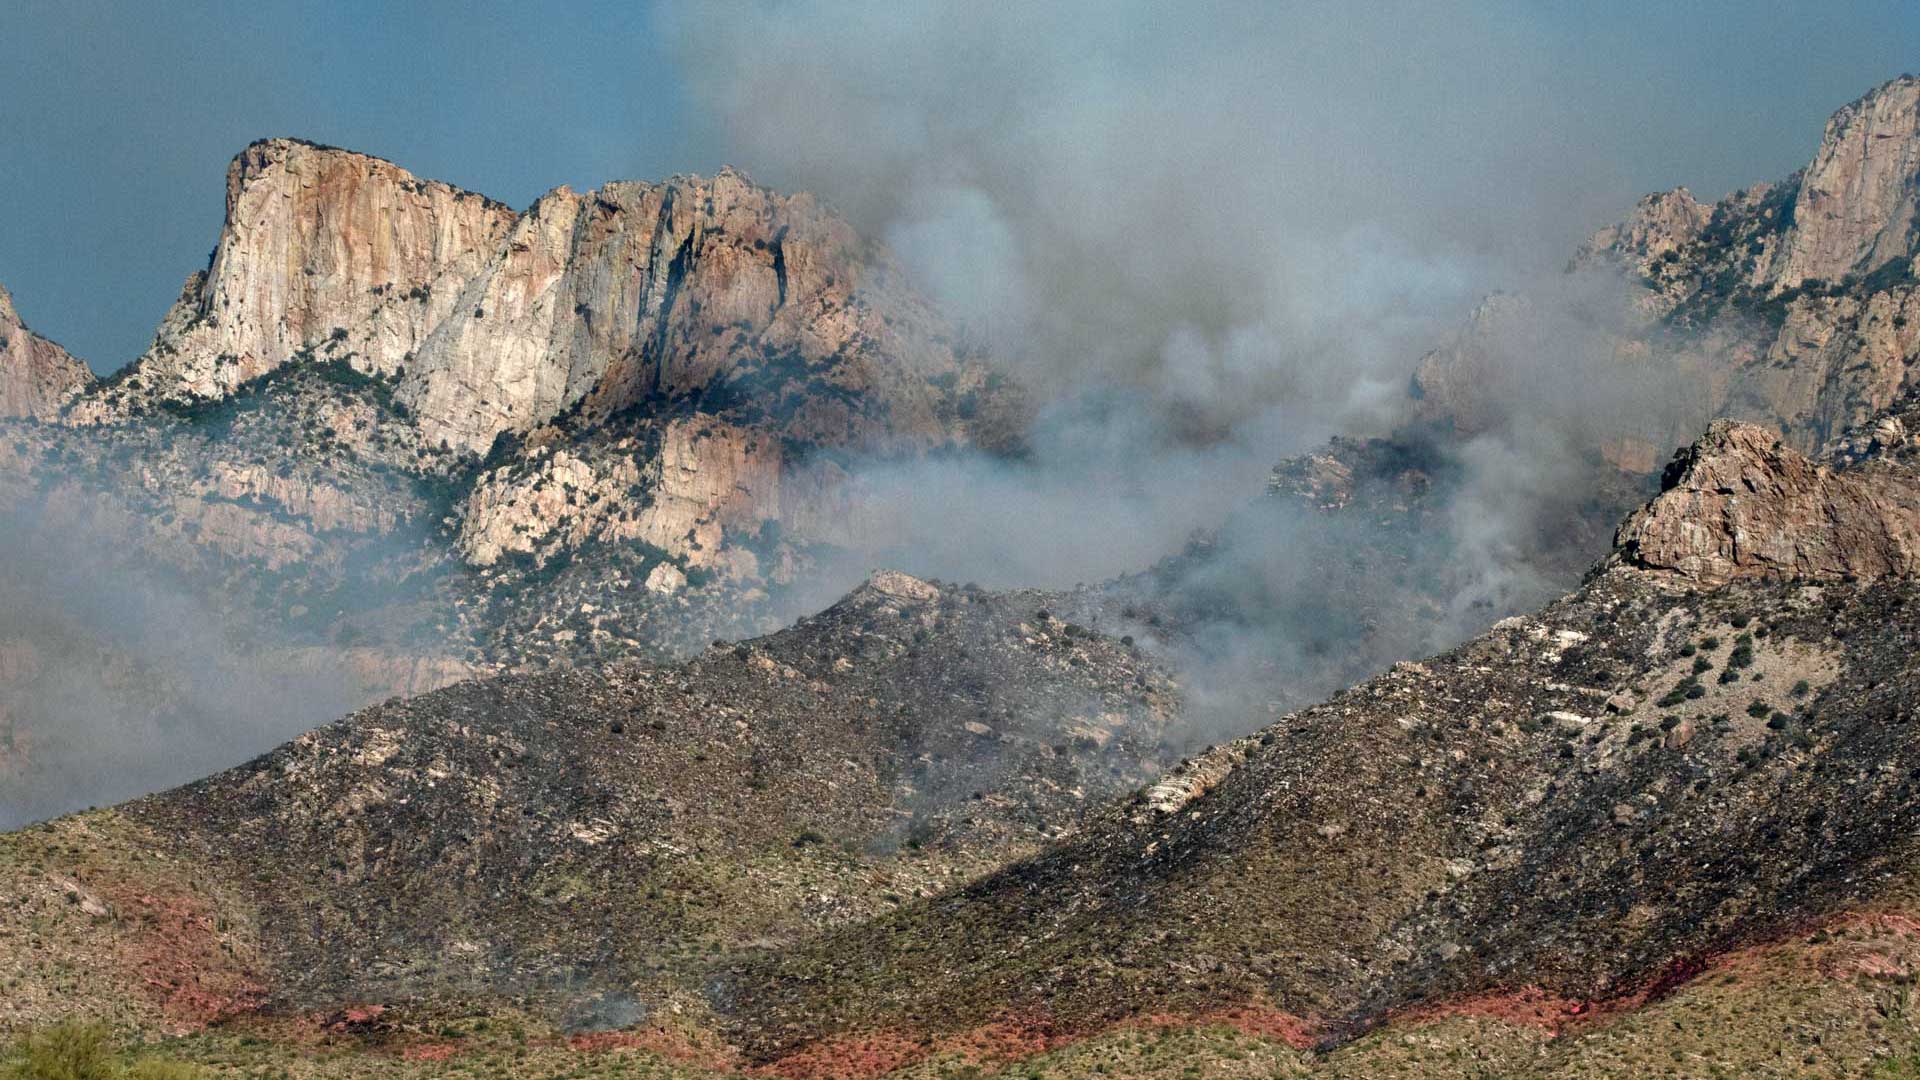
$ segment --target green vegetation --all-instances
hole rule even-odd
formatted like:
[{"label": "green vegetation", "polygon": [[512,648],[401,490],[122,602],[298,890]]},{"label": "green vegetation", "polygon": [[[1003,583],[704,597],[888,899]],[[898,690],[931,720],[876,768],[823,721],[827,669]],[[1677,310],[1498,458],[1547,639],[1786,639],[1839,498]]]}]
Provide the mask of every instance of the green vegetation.
[{"label": "green vegetation", "polygon": [[1728,670],[1743,669],[1752,665],[1754,658],[1752,639],[1751,634],[1742,634],[1736,641],[1735,646],[1728,658],[1727,663]]},{"label": "green vegetation", "polygon": [[8,1080],[196,1080],[207,1075],[202,1069],[187,1063],[148,1055],[127,1055],[115,1050],[108,1027],[101,1023],[72,1021],[25,1033],[13,1044],[1,1076]]}]

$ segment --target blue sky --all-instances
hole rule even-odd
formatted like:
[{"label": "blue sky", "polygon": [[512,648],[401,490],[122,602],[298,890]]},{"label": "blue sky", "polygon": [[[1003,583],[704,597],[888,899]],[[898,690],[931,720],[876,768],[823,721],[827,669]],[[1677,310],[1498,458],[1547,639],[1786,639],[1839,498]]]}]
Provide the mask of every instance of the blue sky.
[{"label": "blue sky", "polygon": [[[136,356],[179,287],[217,238],[225,161],[252,139],[284,133],[367,151],[520,206],[552,186],[713,169],[729,161],[772,183],[806,183],[833,200],[859,205],[858,177],[799,161],[793,143],[754,126],[755,97],[727,90],[772,59],[802,72],[816,43],[842,85],[866,71],[844,49],[895,49],[918,32],[934,45],[953,33],[954,5],[902,6],[890,6],[885,33],[863,36],[875,7],[812,2],[653,6],[645,3],[244,3],[3,0],[0,19],[8,60],[0,69],[0,273],[29,323],[107,371]],[[1920,5],[1909,3],[1515,3],[1461,5],[1461,37],[1334,25],[1339,8],[1301,3],[1302,17],[1382,86],[1449,73],[1361,116],[1359,137],[1372,142],[1446,131],[1453,144],[1421,146],[1428,160],[1475,154],[1497,141],[1510,156],[1590,154],[1594,184],[1565,210],[1574,219],[1640,191],[1686,183],[1705,196],[1788,173],[1810,156],[1826,114],[1875,84],[1920,64]],[[1433,183],[1467,189],[1434,196],[1449,209],[1480,197],[1495,211],[1499,197],[1477,172],[1450,172],[1441,160]],[[1488,94],[1558,103],[1520,123],[1474,125]],[[1291,5],[1270,4],[1236,41],[1258,60],[1261,34],[1287,35]],[[818,116],[824,146],[861,145],[864,114]],[[880,67],[870,95],[915,97],[916,70]],[[1232,140],[1197,143],[1196,172],[1236,168]],[[1144,90],[1172,102],[1203,88],[1177,77]],[[1237,5],[1200,4],[1182,19],[1233,21]],[[1083,47],[1070,21],[1051,25],[1062,58]],[[1151,7],[1101,6],[1090,17],[1123,21]],[[760,23],[786,28],[773,55]],[[1593,222],[1568,220],[1568,246]]]}]

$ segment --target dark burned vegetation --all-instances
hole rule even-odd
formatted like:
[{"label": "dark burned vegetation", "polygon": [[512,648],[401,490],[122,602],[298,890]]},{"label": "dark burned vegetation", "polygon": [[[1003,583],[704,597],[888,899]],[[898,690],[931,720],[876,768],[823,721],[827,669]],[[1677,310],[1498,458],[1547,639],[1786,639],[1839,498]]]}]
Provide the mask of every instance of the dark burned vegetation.
[{"label": "dark burned vegetation", "polygon": [[1131,648],[1033,616],[1031,602],[884,575],[840,604],[773,637],[716,646],[684,665],[513,677],[458,687],[354,715],[228,774],[129,806],[129,817],[177,840],[194,860],[251,885],[277,991],[288,1004],[328,1001],[346,993],[391,996],[574,992],[582,983],[671,985],[746,947],[784,941],[816,926],[863,918],[978,874],[1004,858],[1073,831],[1092,806],[1150,779],[1170,758],[1162,739],[1177,704],[1167,680]]},{"label": "dark burned vegetation", "polygon": [[[1904,873],[1914,854],[1904,822],[1920,808],[1920,744],[1913,736],[1914,645],[1920,630],[1910,585],[1747,585],[1703,595],[1664,591],[1621,569],[1560,603],[1425,664],[1409,664],[1176,770],[1073,842],[969,886],[752,967],[733,986],[756,1033],[769,1015],[781,1021],[760,1045],[776,1055],[820,1032],[922,1024],[947,1031],[1035,1010],[1063,1030],[1097,1030],[1141,1006],[1198,1012],[1249,1001],[1320,1019],[1328,1038],[1345,1039],[1407,1004],[1505,988],[1514,971],[1571,1001],[1604,1001],[1645,990],[1674,963],[1772,939],[1810,916],[1870,900],[1885,875]],[[1747,663],[1769,676],[1761,685],[1700,686],[1681,650],[1710,640],[1749,650]],[[1787,695],[1798,671],[1823,681],[1803,718],[1772,727],[1738,703],[1752,693]],[[1702,687],[1657,724],[1640,702],[1673,683]],[[1754,629],[1754,645],[1733,645],[1736,618]],[[1855,628],[1841,647],[1833,628]]]}]

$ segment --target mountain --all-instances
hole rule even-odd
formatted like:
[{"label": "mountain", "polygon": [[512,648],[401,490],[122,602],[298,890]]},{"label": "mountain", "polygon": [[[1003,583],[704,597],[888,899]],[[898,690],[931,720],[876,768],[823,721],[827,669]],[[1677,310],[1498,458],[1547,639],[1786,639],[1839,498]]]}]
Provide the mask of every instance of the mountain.
[{"label": "mountain", "polygon": [[[130,1010],[148,1023],[186,1023],[263,1007],[298,1010],[369,999],[527,1000],[567,1009],[600,992],[674,1000],[726,954],[803,937],[821,926],[866,918],[970,878],[1074,830],[1093,806],[1149,780],[1168,764],[1180,697],[1165,675],[1134,648],[1051,617],[1034,594],[991,594],[883,572],[830,609],[769,637],[716,647],[678,666],[625,665],[476,681],[355,713],[244,765],[180,789],[4,837],[9,909],[28,912],[67,883],[117,914],[59,926],[58,964],[19,971],[9,937],[7,1024],[75,1008]],[[81,972],[68,965],[79,956],[139,956],[164,947],[181,965],[145,975],[119,960]],[[156,906],[206,917],[184,928],[140,915]],[[42,845],[49,836],[74,838],[47,879]]]},{"label": "mountain", "polygon": [[[1600,328],[1616,335],[1613,357],[1621,365],[1651,364],[1684,374],[1703,416],[1722,415],[1775,427],[1798,449],[1809,453],[1891,405],[1909,382],[1908,371],[1920,354],[1920,326],[1909,328],[1916,291],[1913,260],[1920,251],[1915,155],[1920,152],[1920,78],[1902,75],[1833,114],[1810,164],[1787,179],[1738,191],[1708,207],[1683,188],[1644,197],[1626,221],[1599,231],[1577,253],[1569,269],[1620,271],[1631,285],[1626,305],[1631,318]],[[1511,297],[1478,312],[1458,343],[1430,354],[1414,378],[1424,418],[1478,431],[1488,426],[1499,377],[1512,365],[1501,363],[1502,317],[1527,300]],[[1658,462],[1636,454],[1643,473]]]},{"label": "mountain", "polygon": [[58,415],[62,408],[92,382],[93,375],[86,365],[57,344],[33,332],[21,321],[10,294],[0,286],[0,417],[48,419]]},{"label": "mountain", "polygon": [[[1622,524],[1614,553],[1575,594],[1423,663],[1409,663],[1192,761],[1113,807],[1083,835],[951,893],[742,967],[725,990],[754,1056],[762,1060],[828,1061],[858,1045],[939,1046],[1009,1025],[1046,1044],[1154,1016],[1253,1017],[1303,1047],[1341,1045],[1394,1018],[1500,1000],[1533,1001],[1559,1023],[1659,1000],[1732,959],[1816,926],[1911,917],[1916,854],[1906,822],[1920,799],[1920,752],[1906,730],[1912,700],[1920,459],[1910,439],[1885,440],[1859,459],[1808,461],[1766,429],[1722,422],[1672,462],[1661,495]],[[1920,402],[1909,396],[1876,430],[1894,431]]]},{"label": "mountain", "polygon": [[[277,140],[252,147],[233,165],[222,243],[134,367],[0,433],[7,527],[54,556],[0,592],[0,723],[67,683],[55,659],[108,670],[60,720],[145,707],[155,734],[133,756],[192,767],[175,724],[206,701],[162,644],[209,623],[267,680],[240,711],[272,716],[246,737],[276,742],[296,720],[270,657],[336,684],[351,658],[410,692],[270,747],[221,730],[221,750],[264,754],[198,781],[0,835],[0,1028],[99,1015],[163,1053],[233,1075],[1100,1076],[1897,1076],[1918,1074],[1920,744],[1911,737],[1920,619],[1920,391],[1907,383],[1919,81],[1905,78],[1838,112],[1808,170],[1707,207],[1682,190],[1654,196],[1580,250],[1563,284],[1489,300],[1415,369],[1401,425],[1280,464],[1264,500],[1142,574],[1067,591],[997,593],[883,572],[828,609],[777,631],[785,586],[857,519],[849,462],[963,445],[1014,450],[1021,406],[831,214],[726,174],[547,196],[524,214],[348,152]],[[0,769],[33,770],[43,723],[0,741]],[[41,614],[40,579],[99,594],[78,613]]]},{"label": "mountain", "polygon": [[[1014,391],[952,341],[952,331],[902,283],[885,256],[807,196],[777,196],[732,171],[653,184],[617,183],[583,194],[557,188],[522,212],[365,155],[280,138],[251,145],[228,168],[225,222],[207,268],[190,276],[146,354],[65,404],[61,429],[32,432],[37,475],[82,474],[77,493],[113,507],[189,502],[177,512],[222,523],[177,542],[164,536],[142,545],[158,562],[189,567],[205,553],[279,569],[338,561],[397,530],[422,532],[407,560],[510,579],[611,553],[636,582],[627,601],[639,604],[709,580],[743,594],[789,579],[796,551],[844,530],[837,459],[1006,442]],[[172,475],[113,476],[102,461],[157,453],[180,460]],[[475,642],[476,658],[514,662],[568,652],[554,641],[504,657]],[[683,652],[691,641],[644,639],[630,647]]]},{"label": "mountain", "polygon": [[[502,433],[525,437],[576,408],[589,421],[659,402],[696,398],[712,415],[776,421],[779,435],[826,446],[883,436],[905,444],[944,442],[962,428],[936,380],[972,390],[983,372],[967,368],[939,338],[944,329],[849,229],[806,196],[779,197],[732,171],[653,184],[618,183],[583,194],[556,188],[523,212],[364,155],[282,139],[255,143],[228,170],[226,222],[207,269],[190,277],[150,348],[121,378],[73,411],[82,422],[124,415],[162,402],[217,398],[307,355],[346,360],[358,373],[394,380],[394,395],[427,445],[484,455]],[[751,382],[760,393],[753,404],[736,401]]]},{"label": "mountain", "polygon": [[1231,661],[1235,672],[1259,683],[1244,701],[1305,705],[1407,657],[1443,649],[1568,591],[1608,549],[1618,520],[1655,493],[1667,454],[1722,417],[1757,424],[1807,455],[1861,434],[1913,385],[1920,341],[1920,287],[1914,280],[1916,192],[1920,187],[1920,77],[1892,79],[1834,114],[1808,167],[1780,182],[1743,189],[1709,206],[1683,188],[1644,197],[1625,220],[1598,230],[1574,253],[1561,279],[1485,298],[1458,329],[1412,366],[1401,422],[1383,433],[1347,435],[1275,465],[1266,494],[1189,550],[1105,586],[1081,603],[1145,640]]},{"label": "mountain", "polygon": [[[850,466],[969,447],[1012,448],[1022,401],[904,282],[886,254],[808,196],[771,193],[737,172],[549,193],[522,212],[367,155],[281,138],[248,146],[228,167],[224,223],[206,269],[191,274],[144,355],[104,380],[18,324],[10,303],[0,304],[6,422],[0,422],[0,533],[24,551],[64,550],[83,591],[155,594],[193,614],[162,616],[130,633],[102,613],[84,633],[120,642],[111,662],[167,686],[205,685],[221,669],[265,686],[321,684],[327,693],[287,693],[237,745],[217,742],[231,762],[352,707],[471,675],[636,657],[662,661],[691,655],[716,638],[767,633],[803,609],[785,595],[822,551],[852,535]],[[167,731],[187,752],[145,756],[198,769],[205,699],[175,710],[104,685],[74,719],[54,714],[37,680],[0,679],[0,734],[10,745],[4,768],[52,798],[70,772],[54,730]],[[51,616],[70,604],[17,564],[7,585],[20,610]],[[39,618],[8,629],[23,649],[47,656],[77,628]],[[0,822],[18,822],[48,803],[17,788],[0,797]],[[102,665],[77,665],[56,679],[91,683]],[[174,634],[165,623],[184,620],[215,633]]]},{"label": "mountain", "polygon": [[1103,1075],[1627,1075],[1670,1066],[1684,1075],[1858,1075],[1911,1058],[1920,1036],[1905,990],[1915,968],[1920,744],[1909,737],[1920,621],[1919,395],[1911,395],[1813,460],[1761,427],[1720,421],[1669,464],[1658,496],[1623,521],[1612,552],[1574,593],[1438,656],[1393,670],[1164,770],[1182,707],[1173,687],[1132,646],[1058,620],[1037,593],[998,595],[884,574],[815,619],[675,665],[508,676],[365,710],[207,781],[0,837],[0,886],[18,920],[0,940],[9,1025],[84,1011],[187,1034],[176,1053],[263,1068],[319,1053],[336,1075],[372,1075],[402,1062],[531,1060],[598,1075],[641,1065],[689,1075]]}]

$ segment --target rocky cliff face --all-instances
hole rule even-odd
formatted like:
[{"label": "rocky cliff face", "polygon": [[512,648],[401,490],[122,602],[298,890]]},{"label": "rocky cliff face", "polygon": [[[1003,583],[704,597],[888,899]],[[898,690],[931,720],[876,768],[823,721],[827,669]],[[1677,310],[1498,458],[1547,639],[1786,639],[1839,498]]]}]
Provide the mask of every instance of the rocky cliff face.
[{"label": "rocky cliff face", "polygon": [[1613,261],[1630,267],[1643,277],[1652,278],[1660,264],[1669,261],[1669,253],[1676,253],[1695,240],[1712,220],[1714,207],[1699,202],[1686,187],[1642,196],[1625,221],[1600,229],[1582,245],[1575,255],[1575,264],[1604,260]]},{"label": "rocky cliff face", "polygon": [[[89,475],[83,484],[57,484],[68,517],[123,518],[129,504],[155,505],[164,522],[147,548],[173,546],[175,563],[198,564],[208,550],[279,572],[343,569],[399,529],[449,525],[450,549],[428,542],[402,559],[416,571],[451,553],[498,595],[508,579],[614,553],[607,580],[654,581],[653,596],[720,578],[751,592],[764,574],[784,575],[798,546],[840,536],[837,455],[904,455],[995,436],[1017,394],[978,360],[958,353],[945,323],[901,281],[885,256],[808,196],[770,193],[736,172],[548,193],[523,213],[368,156],[286,139],[251,145],[228,169],[227,217],[209,269],[193,276],[144,357],[65,408],[72,435],[33,434],[34,460]],[[167,468],[112,469],[107,455],[148,454],[166,442]],[[453,597],[463,623],[480,605]],[[88,505],[88,492],[110,490],[104,505]]]},{"label": "rocky cliff face", "polygon": [[217,398],[309,351],[356,356],[367,371],[392,372],[452,313],[467,282],[476,274],[516,219],[510,208],[470,192],[419,178],[383,159],[294,140],[276,139],[255,143],[236,157],[228,169],[225,221],[208,269],[190,276],[147,351],[122,378],[76,410],[80,420],[109,419],[152,399]]},{"label": "rocky cliff face", "polygon": [[598,448],[536,448],[523,462],[483,475],[463,506],[456,542],[469,565],[491,566],[505,554],[528,555],[542,563],[557,554],[597,544],[643,543],[673,554],[684,566],[726,570],[740,576],[752,576],[760,570],[751,552],[725,544],[727,536],[754,537],[766,523],[782,519],[782,460],[778,443],[715,419],[679,419]]},{"label": "rocky cliff face", "polygon": [[[1419,359],[1410,380],[1404,424],[1375,443],[1338,439],[1324,454],[1283,463],[1275,473],[1274,493],[1324,520],[1314,530],[1347,531],[1359,565],[1404,565],[1407,534],[1431,539],[1408,589],[1390,578],[1357,576],[1338,590],[1349,600],[1341,609],[1391,611],[1350,642],[1329,643],[1328,655],[1364,655],[1381,627],[1424,625],[1438,646],[1441,626],[1473,630],[1573,585],[1585,565],[1606,552],[1615,525],[1652,492],[1671,447],[1691,440],[1717,417],[1731,418],[1768,430],[1788,448],[1807,456],[1885,416],[1913,383],[1920,362],[1920,297],[1909,246],[1915,183],[1920,183],[1920,135],[1913,128],[1920,81],[1902,77],[1838,111],[1828,125],[1819,150],[1805,169],[1780,181],[1735,192],[1709,205],[1683,188],[1642,197],[1624,221],[1596,232],[1575,254],[1566,276],[1526,293],[1487,297],[1456,334]],[[1766,542],[1749,530],[1735,533],[1735,520],[1752,505],[1745,496],[1730,500],[1724,536],[1707,537],[1694,524],[1646,543],[1712,576],[1784,560],[1789,574],[1829,556],[1813,552],[1760,552]],[[1472,592],[1439,588],[1477,555],[1490,554],[1499,575],[1536,587],[1475,596]],[[1489,446],[1560,474],[1546,490],[1514,491],[1512,470],[1486,469]],[[1477,536],[1496,543],[1476,547],[1468,516],[1449,509],[1477,474],[1497,490],[1469,496],[1473,515],[1500,522]],[[1740,531],[1783,524],[1738,521]],[[1691,543],[1720,551],[1685,554]],[[1446,556],[1445,540],[1466,539]]]},{"label": "rocky cliff face", "polygon": [[579,406],[589,422],[696,396],[708,411],[730,410],[794,438],[837,445],[881,441],[922,447],[958,436],[956,397],[981,390],[984,373],[957,360],[938,317],[893,281],[884,260],[808,196],[776,196],[732,171],[653,184],[617,183],[582,194],[558,188],[520,215],[499,203],[360,154],[280,138],[251,145],[229,168],[226,221],[209,269],[191,277],[148,352],[126,374],[73,411],[83,423],[111,419],[159,401],[219,398],[295,359],[330,359],[396,382],[395,396],[428,443],[483,454],[502,433],[524,435]]},{"label": "rocky cliff face", "polygon": [[[943,321],[900,281],[885,255],[808,196],[771,193],[736,173],[550,192],[522,212],[363,154],[279,138],[248,146],[227,169],[225,221],[207,269],[191,276],[141,359],[105,381],[25,327],[0,294],[0,535],[24,550],[66,549],[88,582],[150,584],[221,634],[191,636],[86,703],[25,710],[47,679],[0,686],[13,791],[33,790],[33,814],[74,806],[86,785],[62,782],[87,764],[86,742],[58,736],[93,717],[123,718],[144,736],[167,727],[168,749],[134,755],[153,762],[216,760],[243,744],[208,727],[236,719],[193,700],[145,711],[126,685],[205,687],[207,671],[234,673],[249,686],[322,685],[330,712],[472,674],[637,656],[661,661],[778,626],[774,606],[819,545],[844,537],[847,458],[912,454],[973,440],[1015,393],[955,346]],[[60,624],[32,623],[14,637],[22,655],[75,655]],[[10,571],[28,587],[43,584],[13,556]]]},{"label": "rocky cliff face", "polygon": [[[1876,467],[1864,475],[1810,461],[1783,445],[1778,435],[1768,429],[1722,421],[1668,465],[1664,493],[1623,523],[1616,542],[1622,557],[1632,564],[1666,572],[1703,586],[1719,586],[1736,579],[1872,581],[1889,577],[1911,577],[1920,571],[1920,484],[1906,469]],[[1890,418],[1876,426],[1874,450],[1892,454],[1906,447],[1907,437],[1901,420]]]},{"label": "rocky cliff face", "polygon": [[31,331],[19,317],[10,294],[0,286],[0,418],[49,419],[58,415],[62,408],[94,380],[89,368],[59,345]]},{"label": "rocky cliff face", "polygon": [[1792,210],[1792,221],[1776,256],[1755,267],[1756,282],[1780,289],[1802,286],[1813,280],[1838,282],[1852,275],[1866,276],[1892,262],[1908,260],[1914,253],[1920,179],[1920,78],[1903,75],[1834,114],[1827,125],[1821,147],[1802,176]]},{"label": "rocky cliff face", "polygon": [[[1887,408],[1907,384],[1920,351],[1920,319],[1914,269],[1916,198],[1920,190],[1920,79],[1905,77],[1887,83],[1835,113],[1809,166],[1783,181],[1740,190],[1708,207],[1683,188],[1644,197],[1625,221],[1598,231],[1578,251],[1569,270],[1620,274],[1627,291],[1616,311],[1592,322],[1584,351],[1614,370],[1599,373],[1603,385],[1633,379],[1635,363],[1668,378],[1669,393],[1697,400],[1694,422],[1721,415],[1770,426],[1805,453]],[[1490,378],[1503,370],[1503,353],[1565,354],[1580,316],[1528,307],[1527,299],[1501,297],[1479,309],[1455,341],[1423,358],[1414,379],[1414,414],[1422,422],[1448,424],[1469,435],[1488,428],[1505,388]],[[1640,438],[1648,435],[1625,430],[1596,438]]]},{"label": "rocky cliff face", "polygon": [[981,372],[963,373],[935,316],[889,282],[887,270],[846,226],[804,196],[780,197],[727,170],[712,179],[679,178],[664,184],[617,184],[583,195],[557,190],[531,208],[462,297],[458,315],[426,342],[398,390],[430,439],[482,451],[502,432],[527,433],[576,405],[589,422],[665,400],[698,398],[704,408],[812,442],[939,442],[955,432],[943,389],[978,390]]}]

